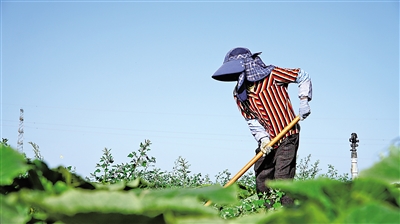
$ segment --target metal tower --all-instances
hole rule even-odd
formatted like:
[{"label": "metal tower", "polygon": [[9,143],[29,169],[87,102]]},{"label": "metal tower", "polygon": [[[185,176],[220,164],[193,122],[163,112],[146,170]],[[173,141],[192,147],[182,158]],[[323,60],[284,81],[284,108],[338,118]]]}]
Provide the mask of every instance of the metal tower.
[{"label": "metal tower", "polygon": [[358,175],[357,158],[357,153],[356,148],[358,145],[359,140],[357,138],[357,134],[352,132],[351,137],[349,140],[351,142],[350,146],[352,147],[350,151],[351,151],[351,171],[352,179],[356,178]]},{"label": "metal tower", "polygon": [[23,127],[23,123],[24,119],[23,114],[24,110],[22,109],[20,109],[20,116],[19,120],[20,120],[18,132],[19,133],[18,136],[17,149],[21,154],[23,151],[23,134],[24,132]]}]

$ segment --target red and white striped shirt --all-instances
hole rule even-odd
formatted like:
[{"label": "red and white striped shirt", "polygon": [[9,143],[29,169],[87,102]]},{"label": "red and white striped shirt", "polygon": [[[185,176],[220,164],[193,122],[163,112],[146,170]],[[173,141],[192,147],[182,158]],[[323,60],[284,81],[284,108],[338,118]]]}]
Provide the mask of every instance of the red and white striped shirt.
[{"label": "red and white striped shirt", "polygon": [[[247,92],[248,100],[242,103],[236,96],[236,90],[234,96],[241,113],[246,120],[257,119],[269,134],[271,140],[284,129],[296,116],[291,103],[287,89],[289,83],[294,83],[296,80],[299,73],[300,69],[288,69],[275,67],[267,77],[262,80],[255,82],[247,82]],[[285,136],[285,137],[299,132],[299,126],[295,125]],[[284,138],[277,143],[279,144]]]}]

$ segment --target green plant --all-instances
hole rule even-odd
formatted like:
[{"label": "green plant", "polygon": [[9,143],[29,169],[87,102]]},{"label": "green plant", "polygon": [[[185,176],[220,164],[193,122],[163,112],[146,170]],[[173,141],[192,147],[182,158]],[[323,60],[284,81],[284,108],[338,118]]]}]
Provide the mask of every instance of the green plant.
[{"label": "green plant", "polygon": [[[232,206],[227,206],[220,208],[216,204],[215,207],[220,209],[220,215],[221,217],[229,219],[239,217],[246,216],[253,213],[259,213],[263,211],[275,211],[281,209],[282,207],[280,200],[286,193],[280,189],[271,188],[269,192],[267,193],[257,195],[255,188],[255,177],[253,172],[246,172],[237,182],[239,189],[238,197],[240,200],[240,204]],[[318,174],[322,170],[318,168],[319,164],[318,160],[311,164],[311,154],[298,161],[295,181],[313,179],[317,178]],[[325,177],[342,181],[349,181],[347,174],[339,175],[332,165],[329,165],[328,173],[319,175]],[[227,183],[230,179],[231,173],[227,170],[217,173],[215,183],[223,185]]]},{"label": "green plant", "polygon": [[220,184],[222,186],[224,186],[231,178],[231,173],[226,169],[223,171],[218,173],[215,177],[216,179],[215,178],[215,183]]},{"label": "green plant", "polygon": [[171,187],[197,187],[205,185],[208,185],[213,184],[208,175],[203,176],[201,173],[194,174],[189,170],[190,166],[189,162],[185,159],[183,157],[179,156],[177,160],[173,163],[175,164],[172,171],[168,174],[170,182],[167,184]]},{"label": "green plant", "polygon": [[151,143],[150,140],[145,140],[145,142],[144,143],[140,143],[140,148],[139,148],[137,153],[135,152],[130,153],[128,156],[131,160],[128,165],[132,167],[133,173],[131,173],[129,177],[133,177],[135,178],[142,175],[147,172],[147,171],[149,167],[153,167],[156,162],[156,161],[155,157],[150,157],[149,158],[148,153],[151,149],[150,148]]},{"label": "green plant", "polygon": [[117,178],[114,178],[114,174],[112,169],[111,164],[114,163],[114,160],[111,153],[111,149],[104,148],[102,157],[100,159],[100,163],[97,163],[96,166],[97,169],[92,173],[90,174],[94,179],[96,181],[103,183],[112,183],[116,182],[117,179],[122,179],[121,177]]},{"label": "green plant", "polygon": [[360,172],[360,176],[352,181],[342,181],[325,177],[300,181],[291,182],[285,181],[277,181],[270,183],[270,187],[281,189],[298,200],[298,205],[273,214],[262,219],[262,223],[398,223],[399,219],[400,205],[400,192],[397,184],[400,180],[400,170],[398,166],[400,162],[400,147],[392,147],[388,156],[378,163],[369,169]]},{"label": "green plant", "polygon": [[176,186],[178,186],[185,187],[189,185],[190,180],[189,176],[191,172],[189,169],[190,165],[188,161],[180,156],[179,156],[177,160],[176,159],[175,164],[173,168],[173,172],[171,176]]},{"label": "green plant", "polygon": [[[269,185],[271,193],[259,195],[255,192],[255,173],[247,172],[230,188],[222,188],[230,178],[231,173],[227,170],[217,174],[214,182],[206,175],[191,173],[189,161],[181,157],[177,159],[171,173],[154,168],[155,160],[148,156],[150,149],[150,140],[140,144],[139,151],[129,153],[130,163],[116,164],[111,153],[111,149],[104,149],[102,157],[96,167],[99,171],[93,174],[94,182],[80,177],[73,172],[72,167],[59,167],[51,169],[40,159],[31,160],[9,147],[4,140],[0,146],[0,190],[0,223],[83,223],[87,222],[110,223],[142,222],[147,223],[363,223],[367,222],[380,223],[391,223],[397,221],[400,210],[400,171],[398,167],[400,160],[400,146],[390,148],[388,155],[382,157],[382,161],[367,170],[361,171],[359,177],[354,180],[349,180],[347,175],[339,175],[333,165],[328,165],[328,172],[318,176],[318,161],[311,164],[310,155],[298,163],[298,171],[301,177],[293,181],[272,181]],[[279,201],[286,194],[296,199],[295,206],[282,209]],[[202,205],[209,200],[215,203],[209,208]],[[266,209],[265,204],[271,205],[271,209]]]},{"label": "green plant", "polygon": [[120,181],[129,181],[138,178],[148,181],[151,185],[152,188],[190,187],[198,187],[204,185],[210,185],[212,183],[208,175],[203,176],[201,173],[193,174],[189,171],[190,166],[189,162],[181,156],[176,160],[172,172],[162,171],[155,167],[156,159],[149,156],[151,142],[145,139],[145,143],[140,143],[140,148],[136,151],[130,152],[127,157],[132,160],[127,163],[114,164],[115,162],[110,149],[105,148],[99,163],[96,164],[96,170],[90,174],[90,178],[86,179],[102,183],[114,183]]},{"label": "green plant", "polygon": [[326,178],[338,180],[343,182],[347,182],[351,181],[350,177],[349,177],[348,173],[347,173],[340,175],[339,175],[337,170],[335,169],[333,165],[329,164],[328,165],[328,170],[326,174],[319,175],[322,177],[326,177]]},{"label": "green plant", "polygon": [[114,159],[112,155],[111,150],[106,148],[103,150],[103,154],[101,158],[100,157],[100,162],[96,164],[96,170],[90,174],[91,178],[98,182],[105,183],[114,183],[118,181],[125,180],[130,180],[138,178],[144,176],[148,172],[148,168],[154,165],[156,161],[154,157],[149,157],[147,153],[151,150],[150,148],[151,142],[146,139],[144,143],[140,143],[140,147],[137,152],[133,151],[126,156],[131,159],[128,163],[114,164]]},{"label": "green plant", "polygon": [[[111,184],[91,183],[61,167],[50,169],[43,161],[37,160],[32,161],[26,160],[24,156],[7,146],[1,145],[0,149],[2,162],[0,166],[0,187],[1,191],[0,198],[1,205],[0,216],[2,223],[130,223],[177,223],[186,220],[206,219],[218,220],[217,213],[214,209],[203,206],[202,200],[211,200],[221,204],[227,204],[236,203],[236,185],[225,189],[217,185],[199,188],[191,188],[181,189],[175,188],[150,190],[147,182],[139,178],[131,181],[121,181]],[[19,174],[27,172],[27,176],[23,177]]]},{"label": "green plant", "polygon": [[311,159],[311,154],[308,155],[308,156],[302,159],[297,163],[296,167],[296,171],[295,180],[299,180],[314,179],[321,170],[321,169],[318,168],[319,162],[319,160],[315,161],[314,163],[310,165]]},{"label": "green plant", "polygon": [[33,148],[34,154],[35,154],[34,158],[41,160],[45,159],[44,158],[41,154],[40,152],[39,145],[36,145],[38,144],[32,142],[28,142]]},{"label": "green plant", "polygon": [[[366,223],[397,223],[400,210],[400,171],[398,167],[400,160],[400,146],[391,147],[388,154],[378,163],[369,169],[361,171],[359,177],[351,181],[344,181],[331,164],[327,174],[317,177],[312,173],[319,168],[315,166],[310,170],[308,166],[303,166],[304,170],[309,170],[309,178],[304,180],[284,181],[269,181],[270,194],[257,195],[255,191],[255,178],[252,172],[245,173],[234,185],[227,188],[222,187],[230,177],[230,173],[226,170],[218,174],[215,182],[211,182],[209,178],[200,174],[192,174],[189,169],[190,163],[181,157],[176,161],[173,172],[163,172],[159,169],[151,169],[147,166],[135,171],[128,170],[127,175],[133,173],[130,177],[136,175],[140,178],[118,179],[116,168],[118,164],[112,161],[111,150],[104,150],[102,160],[99,164],[103,172],[95,174],[100,177],[108,177],[100,181],[92,182],[84,179],[64,167],[50,168],[40,159],[31,160],[2,143],[0,149],[0,223],[169,223],[181,223],[185,224],[202,223]],[[283,209],[279,203],[279,199],[286,194],[296,199],[295,205]],[[202,205],[209,200],[215,203],[208,208]],[[272,203],[272,209],[265,209],[265,203]],[[145,148],[150,145],[140,144]],[[105,164],[104,169],[100,164]]]}]

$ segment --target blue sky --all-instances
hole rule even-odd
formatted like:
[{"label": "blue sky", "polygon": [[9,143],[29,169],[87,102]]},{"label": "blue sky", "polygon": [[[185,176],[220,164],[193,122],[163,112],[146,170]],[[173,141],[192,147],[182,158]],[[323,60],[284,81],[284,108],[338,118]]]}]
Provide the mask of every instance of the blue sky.
[{"label": "blue sky", "polygon": [[[235,83],[214,81],[211,76],[220,66],[227,51],[238,46],[246,47],[254,52],[263,51],[261,57],[265,63],[287,68],[302,68],[311,75],[313,83],[313,99],[310,103],[312,114],[301,125],[300,146],[298,154],[300,159],[311,154],[312,161],[320,160],[320,167],[325,173],[329,163],[335,167],[339,174],[350,173],[350,136],[354,131],[359,136],[358,159],[358,170],[369,168],[399,135],[399,1],[354,1],[350,2],[320,1],[285,2],[267,1],[250,2],[246,1],[152,1],[148,2],[130,1],[111,2],[107,1],[1,1],[1,138],[7,138],[13,147],[17,147],[20,108],[24,109],[24,151],[30,158],[34,155],[29,142],[38,144],[42,155],[51,167],[62,165],[75,167],[77,173],[85,176],[94,171],[105,147],[110,148],[117,163],[128,162],[127,155],[148,138],[152,143],[150,155],[157,158],[156,167],[170,172],[179,156],[189,161],[193,173],[208,174],[212,177],[227,168],[234,175],[253,157],[257,145],[233,101],[232,92]],[[297,86],[293,84],[288,87],[295,110],[298,111]]]}]

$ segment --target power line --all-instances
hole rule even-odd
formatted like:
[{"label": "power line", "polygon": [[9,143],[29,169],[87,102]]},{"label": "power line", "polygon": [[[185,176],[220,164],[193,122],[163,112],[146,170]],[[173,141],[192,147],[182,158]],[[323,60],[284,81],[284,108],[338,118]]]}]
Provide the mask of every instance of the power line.
[{"label": "power line", "polygon": [[[133,134],[128,132],[141,132],[140,136],[144,136],[143,132],[152,133],[162,133],[169,134],[169,136],[152,136],[157,137],[171,137],[171,134],[177,134],[182,135],[174,138],[192,139],[211,139],[209,138],[192,138],[187,135],[195,135],[218,136],[218,138],[224,137],[245,138],[251,137],[250,134],[237,134],[215,133],[193,132],[172,131],[168,130],[168,131],[145,129],[120,128],[110,127],[89,126],[77,125],[57,124],[34,122],[25,122],[25,128],[29,128],[43,130],[50,130],[59,131],[74,132],[87,133],[102,134],[125,135],[131,135]],[[320,144],[321,140],[327,143],[332,142],[335,144],[343,144],[346,142],[341,138],[314,137],[302,136],[302,143],[313,144]],[[363,145],[368,145],[375,144],[373,142],[387,142],[393,139],[380,139],[364,138],[363,141],[368,141],[371,143],[360,144]],[[88,129],[109,130],[122,131],[125,133],[117,132],[101,131],[97,131],[81,130],[83,129]],[[43,127],[37,126],[26,125],[26,123],[30,124],[39,125],[46,125],[57,126],[57,128]],[[58,128],[59,126],[67,127],[71,127],[73,129],[68,129]],[[2,125],[5,126],[12,126],[10,125]],[[82,129],[78,130],[74,128]]]},{"label": "power line", "polygon": [[[104,109],[92,108],[80,108],[62,107],[35,105],[24,105],[24,107],[30,107],[50,109],[74,110],[91,111],[101,111],[106,112],[123,113],[127,113],[150,114],[160,115],[181,116],[201,116],[222,117],[238,117],[241,115],[214,114],[204,114],[182,113],[168,113],[164,112],[146,111],[121,110]],[[368,117],[364,117],[364,118],[359,116],[355,117],[334,117],[336,118],[328,117],[314,117],[313,115],[312,119],[315,120],[366,120],[370,121],[377,120],[381,120],[396,121],[400,119],[394,118],[386,118],[378,117],[374,118]],[[17,105],[15,104],[9,104],[5,103],[4,105]]]}]

